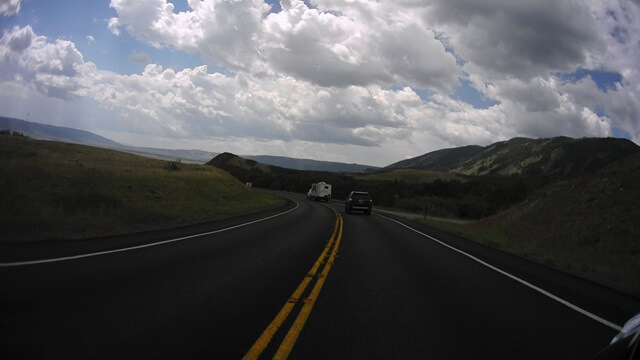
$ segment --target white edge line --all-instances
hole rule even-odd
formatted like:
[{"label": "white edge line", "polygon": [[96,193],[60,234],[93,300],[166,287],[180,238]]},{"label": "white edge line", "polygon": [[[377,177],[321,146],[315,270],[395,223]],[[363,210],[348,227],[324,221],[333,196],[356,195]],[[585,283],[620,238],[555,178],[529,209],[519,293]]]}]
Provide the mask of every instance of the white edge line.
[{"label": "white edge line", "polygon": [[299,203],[293,200],[296,203],[296,207],[280,213],[256,220],[213,231],[186,236],[147,244],[124,248],[72,256],[38,260],[0,263],[0,267],[11,267],[31,265],[49,263],[72,260],[115,253],[134,250],[161,245],[165,244],[194,238],[223,232],[261,222],[283,215],[295,210],[299,207]]},{"label": "white edge line", "polygon": [[622,327],[606,320],[588,311],[561,298],[545,290],[522,279],[494,266],[474,256],[445,243],[442,241],[429,235],[419,231],[401,222],[378,213],[377,215],[386,219],[394,222],[436,242],[473,260],[491,269],[520,283],[554,300],[596,321],[617,331],[621,331]]}]

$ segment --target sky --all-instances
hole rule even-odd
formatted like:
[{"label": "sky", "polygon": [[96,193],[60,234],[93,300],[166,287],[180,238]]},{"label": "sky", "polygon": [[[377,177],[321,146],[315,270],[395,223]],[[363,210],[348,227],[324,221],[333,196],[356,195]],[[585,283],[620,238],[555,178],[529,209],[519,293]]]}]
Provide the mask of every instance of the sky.
[{"label": "sky", "polygon": [[588,137],[623,137],[640,144],[640,0],[310,0],[306,1],[220,0],[0,0],[0,115],[90,131],[127,145],[176,149],[198,149],[247,155],[271,155],[382,166],[440,149],[469,145],[486,145],[516,137],[544,138],[553,136]]}]

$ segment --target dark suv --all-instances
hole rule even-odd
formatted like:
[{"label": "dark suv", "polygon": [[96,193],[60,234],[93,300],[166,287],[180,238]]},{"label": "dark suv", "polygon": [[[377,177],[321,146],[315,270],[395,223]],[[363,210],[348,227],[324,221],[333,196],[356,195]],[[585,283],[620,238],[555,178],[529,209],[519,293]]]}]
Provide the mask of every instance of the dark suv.
[{"label": "dark suv", "polygon": [[352,191],[348,196],[345,202],[345,211],[347,214],[353,211],[363,211],[365,214],[370,215],[372,210],[372,200],[370,195],[368,192],[356,191]]}]

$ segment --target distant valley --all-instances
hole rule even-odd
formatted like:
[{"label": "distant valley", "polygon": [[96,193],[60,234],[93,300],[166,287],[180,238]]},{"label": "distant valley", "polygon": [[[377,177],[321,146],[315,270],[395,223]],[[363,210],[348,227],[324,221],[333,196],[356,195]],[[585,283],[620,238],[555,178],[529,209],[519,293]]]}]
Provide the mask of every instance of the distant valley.
[{"label": "distant valley", "polygon": [[[87,145],[123,151],[149,157],[167,160],[177,160],[196,163],[205,163],[216,157],[218,153],[195,149],[166,149],[143,147],[127,146],[87,131],[64,127],[43,124],[0,116],[0,130],[16,131],[34,139],[51,140]],[[376,169],[377,167],[366,165],[292,158],[279,156],[261,155],[243,155],[245,158],[255,160],[263,163],[291,169],[337,172],[361,172],[370,169]]]},{"label": "distant valley", "polygon": [[546,139],[531,139],[517,138],[483,147],[473,146],[435,151],[370,172],[350,175],[315,171],[298,171],[272,166],[227,153],[219,155],[206,164],[226,170],[242,182],[251,182],[255,187],[304,193],[312,182],[325,181],[333,185],[333,199],[342,199],[352,190],[365,190],[371,192],[375,207],[416,214],[431,225],[462,236],[635,295],[640,297],[640,242],[637,237],[640,213],[637,209],[640,197],[640,147],[626,139],[557,137]]},{"label": "distant valley", "polygon": [[[369,191],[374,199],[374,211],[385,208],[416,215],[433,226],[636,295],[640,296],[640,243],[637,236],[640,213],[637,209],[640,198],[640,147],[625,139],[601,138],[574,139],[565,137],[542,139],[517,138],[485,146],[472,146],[434,151],[381,168],[266,156],[238,156],[228,153],[215,154],[198,150],[171,150],[127,147],[89,132],[0,118],[0,129],[22,133],[33,139],[43,139],[91,145],[102,149],[70,146],[52,141],[39,144],[34,140],[2,135],[4,147],[3,166],[4,213],[17,216],[41,211],[42,226],[56,214],[62,219],[72,218],[72,214],[94,215],[95,227],[104,226],[105,214],[110,214],[115,225],[106,228],[120,228],[118,217],[123,210],[135,208],[137,203],[164,201],[174,204],[187,200],[185,196],[173,197],[184,191],[193,199],[199,199],[208,186],[200,188],[201,176],[222,176],[232,180],[218,184],[232,184],[239,193],[249,190],[242,185],[250,181],[256,188],[288,191],[304,195],[312,182],[325,181],[333,185],[333,198],[337,207],[351,189]],[[181,209],[176,215],[135,211],[122,219],[144,216],[139,221],[165,224],[165,216],[179,219],[187,213]],[[181,183],[180,192],[158,187],[158,181],[173,182],[175,178],[189,177],[194,183]],[[17,232],[33,233],[34,225],[20,227],[19,221],[6,216],[4,230],[18,226]],[[143,183],[129,172],[152,165]],[[54,148],[59,155],[57,161],[46,160]],[[203,221],[200,214],[179,221]],[[182,206],[194,210],[194,200],[189,200]],[[213,197],[215,204],[224,204],[222,200]],[[44,213],[37,205],[45,201]],[[146,156],[134,157],[122,151]],[[43,173],[48,174],[52,180],[44,180]],[[85,186],[88,181],[99,185]]]}]

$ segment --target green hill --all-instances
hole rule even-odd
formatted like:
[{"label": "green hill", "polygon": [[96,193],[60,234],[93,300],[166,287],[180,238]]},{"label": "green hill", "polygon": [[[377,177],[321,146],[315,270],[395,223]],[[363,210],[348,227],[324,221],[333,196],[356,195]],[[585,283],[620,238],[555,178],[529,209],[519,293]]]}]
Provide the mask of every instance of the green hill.
[{"label": "green hill", "polygon": [[357,175],[356,179],[368,181],[403,181],[409,183],[419,183],[419,184],[431,182],[438,180],[445,181],[456,181],[463,182],[467,181],[465,177],[449,172],[427,170],[409,169],[396,169],[388,171],[378,171],[367,174]]},{"label": "green hill", "polygon": [[565,137],[554,137],[556,138],[540,139],[516,138],[484,147],[472,146],[437,151],[390,165],[386,169],[410,168],[415,169],[446,171],[464,175],[487,176],[547,176],[555,178],[573,178],[582,176],[591,175],[611,163],[625,158],[640,152],[640,147],[627,139],[607,138],[588,138],[576,139]]},{"label": "green hill", "polygon": [[[391,165],[377,177],[396,177],[409,182],[411,178],[418,178],[425,188],[436,190],[429,195],[416,194],[411,198],[398,201],[399,205],[417,212],[421,209],[428,215],[446,217],[465,218],[465,200],[455,200],[465,193],[472,194],[477,190],[484,195],[477,198],[467,197],[476,208],[472,214],[485,214],[472,221],[427,220],[433,225],[469,238],[523,256],[640,297],[640,239],[638,235],[640,220],[640,147],[628,140],[608,138],[590,138],[576,139],[558,137],[547,139],[517,138],[483,147],[467,147],[441,150]],[[439,170],[464,178],[466,182],[429,179],[429,170]],[[503,196],[512,196],[512,201],[496,207]],[[498,211],[481,212],[483,204],[491,206]],[[406,178],[400,171],[416,171]],[[494,188],[482,191],[490,183]],[[495,187],[500,181],[504,185]],[[416,177],[422,172],[423,178]]]},{"label": "green hill", "polygon": [[62,239],[73,239],[174,227],[213,220],[281,205],[283,200],[250,190],[227,173],[213,167],[152,159],[116,151],[82,145],[30,139],[21,137],[2,135],[0,141],[0,224],[2,230],[2,241],[20,241]]},{"label": "green hill", "polygon": [[640,239],[639,235],[640,213],[638,207],[640,195],[640,154],[635,154],[602,167],[592,175],[554,181],[532,193],[523,201],[497,214],[476,221],[453,225],[445,222],[432,222],[437,226],[467,237],[575,274],[640,297]]},{"label": "green hill", "polygon": [[87,131],[79,130],[71,128],[37,123],[13,118],[9,118],[0,116],[0,129],[14,132],[19,132],[31,138],[45,140],[50,140],[110,148],[116,148],[123,147],[119,143]]},{"label": "green hill", "polygon": [[351,164],[335,162],[306,159],[300,159],[280,156],[258,155],[250,155],[246,156],[243,156],[244,158],[257,161],[261,163],[268,164],[284,168],[299,170],[349,173],[364,172],[377,169],[377,167],[373,166],[357,164]]},{"label": "green hill", "polygon": [[443,149],[435,151],[413,158],[400,161],[385,167],[385,169],[413,169],[422,170],[445,171],[449,171],[457,167],[462,162],[471,158],[481,152],[485,148],[475,145],[471,145],[458,148]]},{"label": "green hill", "polygon": [[525,181],[519,178],[473,177],[446,173],[417,170],[397,170],[389,171],[381,170],[371,174],[355,176],[330,172],[306,171],[292,170],[264,164],[224,152],[207,163],[227,171],[242,182],[250,182],[256,187],[301,193],[306,193],[312,183],[323,181],[332,185],[332,199],[343,199],[353,190],[370,191],[376,205],[397,208],[408,211],[421,213],[426,212],[430,215],[443,217],[472,219],[485,217],[510,206],[524,199],[531,190],[541,186],[537,179]]}]

